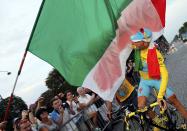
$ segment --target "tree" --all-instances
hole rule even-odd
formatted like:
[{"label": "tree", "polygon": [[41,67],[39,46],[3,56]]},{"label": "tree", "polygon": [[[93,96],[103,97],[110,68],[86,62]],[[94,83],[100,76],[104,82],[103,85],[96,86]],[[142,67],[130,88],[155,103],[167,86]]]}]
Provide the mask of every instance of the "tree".
[{"label": "tree", "polygon": [[181,40],[186,41],[187,39],[187,34],[186,36],[187,30],[187,22],[185,22],[181,28],[180,28],[178,32],[179,32],[179,38],[181,38]]},{"label": "tree", "polygon": [[187,22],[185,22],[181,28],[179,30],[179,35],[181,35],[187,32]]},{"label": "tree", "polygon": [[0,94],[0,103],[3,99],[1,95]]},{"label": "tree", "polygon": [[177,36],[176,34],[173,40],[174,41],[178,40],[179,38],[178,34]]},{"label": "tree", "polygon": [[61,75],[56,69],[53,69],[49,74],[46,80],[46,85],[50,91],[46,92],[48,93],[50,92],[54,96],[61,92],[65,92],[66,90],[70,90],[75,93],[76,92],[76,88],[75,86],[71,86]]},{"label": "tree", "polygon": [[46,80],[46,86],[50,89],[54,90],[55,89],[60,89],[65,81],[64,79],[56,69],[53,69],[49,74]]},{"label": "tree", "polygon": [[187,28],[187,23],[186,21],[183,25],[185,28],[186,30]]},{"label": "tree", "polygon": [[184,31],[186,31],[184,26],[179,29],[179,33],[180,35],[184,33],[186,32]]},{"label": "tree", "polygon": [[[22,97],[14,96],[13,97],[13,101],[10,107],[10,111],[8,116],[8,120],[7,129],[5,130],[9,131],[12,130],[12,122],[14,118],[22,116],[21,115],[21,111],[23,110],[27,110],[28,108],[24,101],[20,98]],[[9,97],[5,99],[3,99],[0,103],[0,117],[2,121],[6,110],[7,105],[10,97]]]}]

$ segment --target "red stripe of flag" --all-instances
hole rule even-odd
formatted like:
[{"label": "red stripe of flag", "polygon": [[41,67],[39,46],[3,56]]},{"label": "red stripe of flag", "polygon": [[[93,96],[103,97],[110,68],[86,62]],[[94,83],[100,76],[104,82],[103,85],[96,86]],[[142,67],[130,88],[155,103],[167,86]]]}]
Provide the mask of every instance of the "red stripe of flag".
[{"label": "red stripe of flag", "polygon": [[152,0],[152,2],[154,6],[157,11],[159,16],[162,23],[162,26],[165,27],[165,19],[166,5],[166,0]]}]

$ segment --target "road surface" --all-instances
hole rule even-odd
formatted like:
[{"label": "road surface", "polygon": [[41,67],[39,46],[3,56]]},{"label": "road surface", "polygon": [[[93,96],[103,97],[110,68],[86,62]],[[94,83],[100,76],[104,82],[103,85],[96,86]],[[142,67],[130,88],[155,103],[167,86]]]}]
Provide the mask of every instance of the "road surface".
[{"label": "road surface", "polygon": [[173,90],[176,94],[177,96],[182,102],[185,106],[187,109],[187,45],[180,43],[176,45],[177,51],[170,55],[166,56],[166,64],[168,68],[169,74],[169,86],[171,86]]}]

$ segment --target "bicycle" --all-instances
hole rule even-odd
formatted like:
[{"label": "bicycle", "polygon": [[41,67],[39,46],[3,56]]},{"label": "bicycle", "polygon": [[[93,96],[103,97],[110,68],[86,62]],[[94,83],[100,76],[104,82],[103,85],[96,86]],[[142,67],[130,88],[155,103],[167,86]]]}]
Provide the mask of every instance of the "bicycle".
[{"label": "bicycle", "polygon": [[[123,120],[124,126],[124,130],[133,131],[149,131],[156,127],[163,130],[175,131],[178,130],[187,130],[185,121],[183,118],[183,122],[179,125],[178,123],[179,117],[179,115],[175,108],[168,103],[168,107],[166,111],[160,111],[159,106],[157,102],[155,102],[151,104],[142,109],[139,109],[135,110],[132,104],[126,106],[122,106],[118,111],[114,112],[113,111],[113,116],[115,115],[118,116],[113,118],[114,122],[116,118],[117,118],[118,122],[120,119]],[[149,114],[147,113],[151,111],[152,111],[155,113],[155,117],[154,118],[150,118]],[[116,115],[116,114],[120,114],[121,115]]]}]

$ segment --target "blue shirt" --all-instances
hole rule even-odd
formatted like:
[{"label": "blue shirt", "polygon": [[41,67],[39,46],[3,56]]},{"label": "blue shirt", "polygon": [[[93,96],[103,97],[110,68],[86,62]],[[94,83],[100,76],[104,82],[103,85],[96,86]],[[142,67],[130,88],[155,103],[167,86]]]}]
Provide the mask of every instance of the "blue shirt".
[{"label": "blue shirt", "polygon": [[56,110],[55,109],[49,114],[51,119],[56,122],[58,121],[60,117],[60,113]]}]

